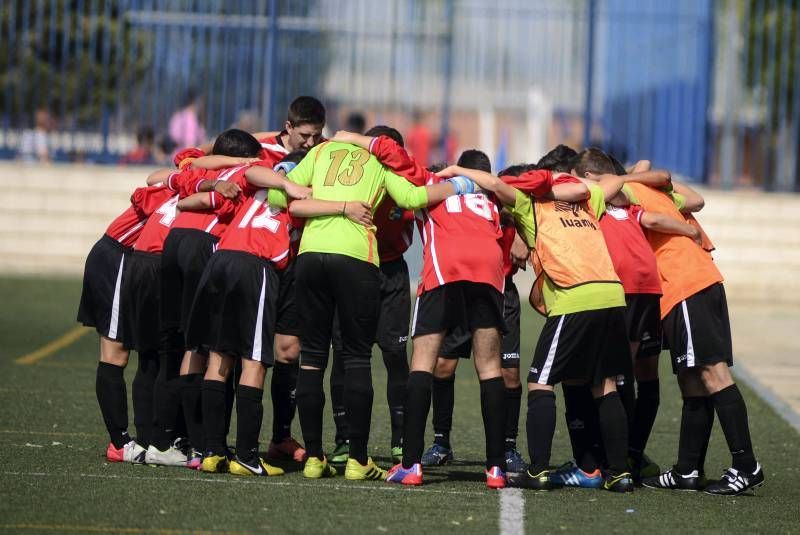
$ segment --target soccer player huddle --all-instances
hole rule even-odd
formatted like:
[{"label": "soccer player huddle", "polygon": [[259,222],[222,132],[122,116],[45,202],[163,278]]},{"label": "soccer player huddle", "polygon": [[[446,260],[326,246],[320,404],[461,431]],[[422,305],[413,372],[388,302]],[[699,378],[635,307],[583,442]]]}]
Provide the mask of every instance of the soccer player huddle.
[{"label": "soccer player huddle", "polygon": [[[324,140],[325,108],[315,97],[299,97],[290,105],[284,129],[279,132],[224,131],[210,145],[182,150],[175,157],[176,168],[155,171],[131,196],[131,206],[113,221],[87,257],[78,320],[101,334],[96,381],[97,398],[110,439],[106,454],[108,461],[188,467],[205,472],[274,477],[284,472],[268,460],[302,463],[306,479],[335,477],[421,486],[425,469],[450,462],[455,373],[459,360],[472,358],[478,378],[486,448],[486,486],[548,490],[568,486],[631,492],[636,486],[735,495],[764,484],[764,473],[753,453],[745,403],[731,375],[732,345],[723,279],[709,254],[714,247],[693,216],[705,204],[701,195],[641,160],[627,170],[613,156],[593,147],[577,152],[561,144],[534,164],[513,165],[493,176],[489,158],[479,150],[465,150],[456,164],[427,170],[405,151],[399,131],[378,125],[364,133],[341,132]],[[668,347],[683,400],[677,462],[664,472],[644,453],[659,405],[658,355]],[[530,264],[534,275],[529,304],[546,317],[527,376],[527,463],[515,446],[523,390],[520,372],[521,303],[512,276]],[[386,367],[393,467],[380,468],[367,453],[374,396],[370,357],[377,342]],[[732,455],[732,465],[719,480],[706,480],[704,464],[715,412]],[[550,461],[560,383],[574,460],[555,468]],[[423,263],[412,311],[408,268],[402,256],[412,242],[415,224],[423,243]],[[259,452],[266,372],[271,368],[273,427],[267,452]],[[329,395],[337,434],[332,451],[323,445],[324,377],[332,353]],[[139,355],[132,393],[136,440],[128,434],[127,389],[123,373],[132,349]],[[432,405],[434,442],[425,450],[425,426]],[[234,405],[236,409],[235,448],[227,442]],[[304,445],[290,435],[296,411]],[[410,335],[413,350],[409,364],[406,347]]]}]

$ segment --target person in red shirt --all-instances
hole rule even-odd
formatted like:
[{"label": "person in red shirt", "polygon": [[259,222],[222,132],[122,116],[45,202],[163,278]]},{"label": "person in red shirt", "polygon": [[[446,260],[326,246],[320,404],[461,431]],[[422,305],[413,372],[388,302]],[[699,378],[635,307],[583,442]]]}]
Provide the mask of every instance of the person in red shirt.
[{"label": "person in red shirt", "polygon": [[142,462],[151,437],[152,413],[152,388],[158,369],[158,356],[156,352],[144,352],[139,354],[137,370],[133,385],[134,419],[137,429],[137,441],[132,440],[127,431],[128,423],[127,394],[123,373],[129,358],[129,349],[124,346],[124,322],[120,321],[122,300],[121,291],[124,278],[126,261],[130,261],[133,245],[139,237],[148,218],[172,193],[162,185],[136,189],[131,197],[131,206],[113,220],[103,235],[93,247],[86,258],[82,292],[76,321],[88,327],[95,327],[100,337],[100,355],[96,375],[96,395],[110,439],[105,456],[111,462]]}]

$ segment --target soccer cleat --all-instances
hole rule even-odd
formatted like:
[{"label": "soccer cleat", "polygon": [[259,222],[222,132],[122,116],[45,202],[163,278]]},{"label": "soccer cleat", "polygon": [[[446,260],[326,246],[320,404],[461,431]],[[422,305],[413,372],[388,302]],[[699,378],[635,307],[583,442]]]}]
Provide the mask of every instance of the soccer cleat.
[{"label": "soccer cleat", "polygon": [[590,473],[584,471],[573,461],[569,461],[554,471],[550,472],[550,477],[551,481],[561,486],[583,488],[598,488],[602,486],[604,481],[600,469]]},{"label": "soccer cleat", "polygon": [[494,466],[485,471],[486,479],[486,484],[488,488],[493,489],[501,489],[506,487],[506,474],[501,470],[499,466]]},{"label": "soccer cleat", "polygon": [[686,475],[680,474],[674,467],[655,477],[642,479],[642,485],[649,488],[688,491],[698,491],[700,487],[700,475],[697,469]]},{"label": "soccer cleat", "polygon": [[199,469],[207,473],[228,473],[229,460],[227,456],[223,455],[216,455],[208,451],[203,458]]},{"label": "soccer cleat", "polygon": [[367,465],[361,465],[355,458],[348,458],[346,466],[344,476],[346,480],[381,480],[385,479],[387,475],[387,471],[382,469],[375,464],[371,458],[367,458]]},{"label": "soccer cleat", "polygon": [[520,488],[547,491],[562,487],[557,481],[551,480],[551,470],[544,470],[536,474],[531,474],[529,468],[517,474],[508,474],[507,480],[508,486]]},{"label": "soccer cleat", "polygon": [[113,443],[109,443],[106,452],[106,457],[109,462],[129,462],[139,464],[143,461],[146,450],[134,441],[132,439],[121,448],[116,448]]},{"label": "soccer cleat", "polygon": [[193,448],[192,448],[187,457],[186,467],[192,469],[196,470],[200,470],[202,464],[203,458],[202,454]]},{"label": "soccer cleat", "polygon": [[158,450],[154,445],[150,445],[146,452],[145,459],[145,463],[149,465],[174,466],[186,466],[187,460],[187,456],[174,446],[171,446],[164,451]]},{"label": "soccer cleat", "polygon": [[423,484],[423,477],[422,466],[420,463],[416,463],[409,468],[404,468],[402,463],[398,463],[389,470],[386,476],[385,481],[392,483],[397,483],[412,486],[418,486]]},{"label": "soccer cleat", "polygon": [[632,476],[630,472],[624,472],[617,475],[608,474],[602,484],[603,489],[613,492],[624,493],[633,492],[634,488],[634,484]]},{"label": "soccer cleat", "polygon": [[660,466],[653,461],[645,454],[643,454],[641,459],[638,463],[629,457],[628,459],[634,481],[637,485],[641,484],[642,479],[656,477],[662,472]]},{"label": "soccer cleat", "polygon": [[402,462],[403,450],[402,446],[393,446],[391,449],[391,453],[392,461],[396,464]]},{"label": "soccer cleat", "polygon": [[306,451],[293,437],[287,437],[278,443],[270,442],[266,457],[270,459],[274,459],[278,460],[283,459],[291,459],[297,462],[304,462],[306,455]]},{"label": "soccer cleat", "polygon": [[237,457],[234,460],[230,461],[229,472],[234,475],[247,476],[260,476],[264,477],[284,475],[284,470],[278,467],[272,466],[259,457],[257,457],[257,464],[254,466],[244,462]]},{"label": "soccer cleat", "polygon": [[515,447],[511,447],[505,450],[506,471],[509,473],[518,473],[524,471],[526,468],[526,464],[520,454]]},{"label": "soccer cleat", "polygon": [[332,477],[337,475],[337,471],[334,467],[330,465],[327,458],[321,460],[317,457],[311,456],[306,459],[303,471],[304,477],[311,479],[318,479]]},{"label": "soccer cleat", "polygon": [[345,464],[349,457],[349,444],[346,440],[345,442],[337,442],[335,447],[330,457],[330,464]]},{"label": "soccer cleat", "polygon": [[446,464],[454,459],[453,449],[445,447],[436,443],[435,443],[427,450],[426,450],[422,456],[421,461],[422,466],[426,467],[441,466]]},{"label": "soccer cleat", "polygon": [[757,463],[755,472],[750,474],[731,468],[727,469],[723,474],[720,480],[711,483],[704,489],[707,494],[723,496],[735,496],[743,493],[749,490],[754,489],[763,485],[765,481],[761,465]]}]

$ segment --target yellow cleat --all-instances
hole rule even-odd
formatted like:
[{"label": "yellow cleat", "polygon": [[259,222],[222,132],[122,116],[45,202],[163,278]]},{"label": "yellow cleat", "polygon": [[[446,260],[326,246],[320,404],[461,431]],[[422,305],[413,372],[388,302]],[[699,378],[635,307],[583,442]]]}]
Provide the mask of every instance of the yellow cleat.
[{"label": "yellow cleat", "polygon": [[272,466],[259,457],[256,466],[252,466],[238,459],[238,457],[230,462],[229,471],[232,475],[249,476],[260,476],[264,477],[284,475],[284,470],[278,467]]},{"label": "yellow cleat", "polygon": [[327,457],[321,460],[316,457],[312,456],[306,460],[303,472],[304,477],[312,479],[328,478],[337,475],[337,471],[334,467],[329,465]]},{"label": "yellow cleat", "polygon": [[371,458],[368,458],[366,465],[361,465],[358,461],[353,458],[348,458],[344,475],[346,480],[384,480],[387,475],[387,471],[380,468],[375,464]]},{"label": "yellow cleat", "polygon": [[212,455],[204,457],[199,468],[204,472],[209,473],[228,473],[228,460],[226,456],[222,455]]}]

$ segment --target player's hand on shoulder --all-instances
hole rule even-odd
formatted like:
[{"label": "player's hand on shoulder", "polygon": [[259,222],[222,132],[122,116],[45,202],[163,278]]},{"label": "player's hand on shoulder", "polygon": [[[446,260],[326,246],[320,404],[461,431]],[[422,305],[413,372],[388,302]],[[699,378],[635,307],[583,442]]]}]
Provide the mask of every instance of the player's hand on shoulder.
[{"label": "player's hand on shoulder", "polygon": [[353,143],[355,135],[354,133],[344,130],[338,130],[330,141],[336,142],[349,143]]},{"label": "player's hand on shoulder", "polygon": [[344,212],[347,217],[354,222],[368,227],[373,226],[372,211],[372,207],[367,203],[359,201],[350,201],[346,203]]},{"label": "player's hand on shoulder", "polygon": [[224,181],[219,181],[215,183],[213,190],[221,195],[227,199],[233,199],[237,197],[240,193],[241,189],[238,184],[232,182]]}]

